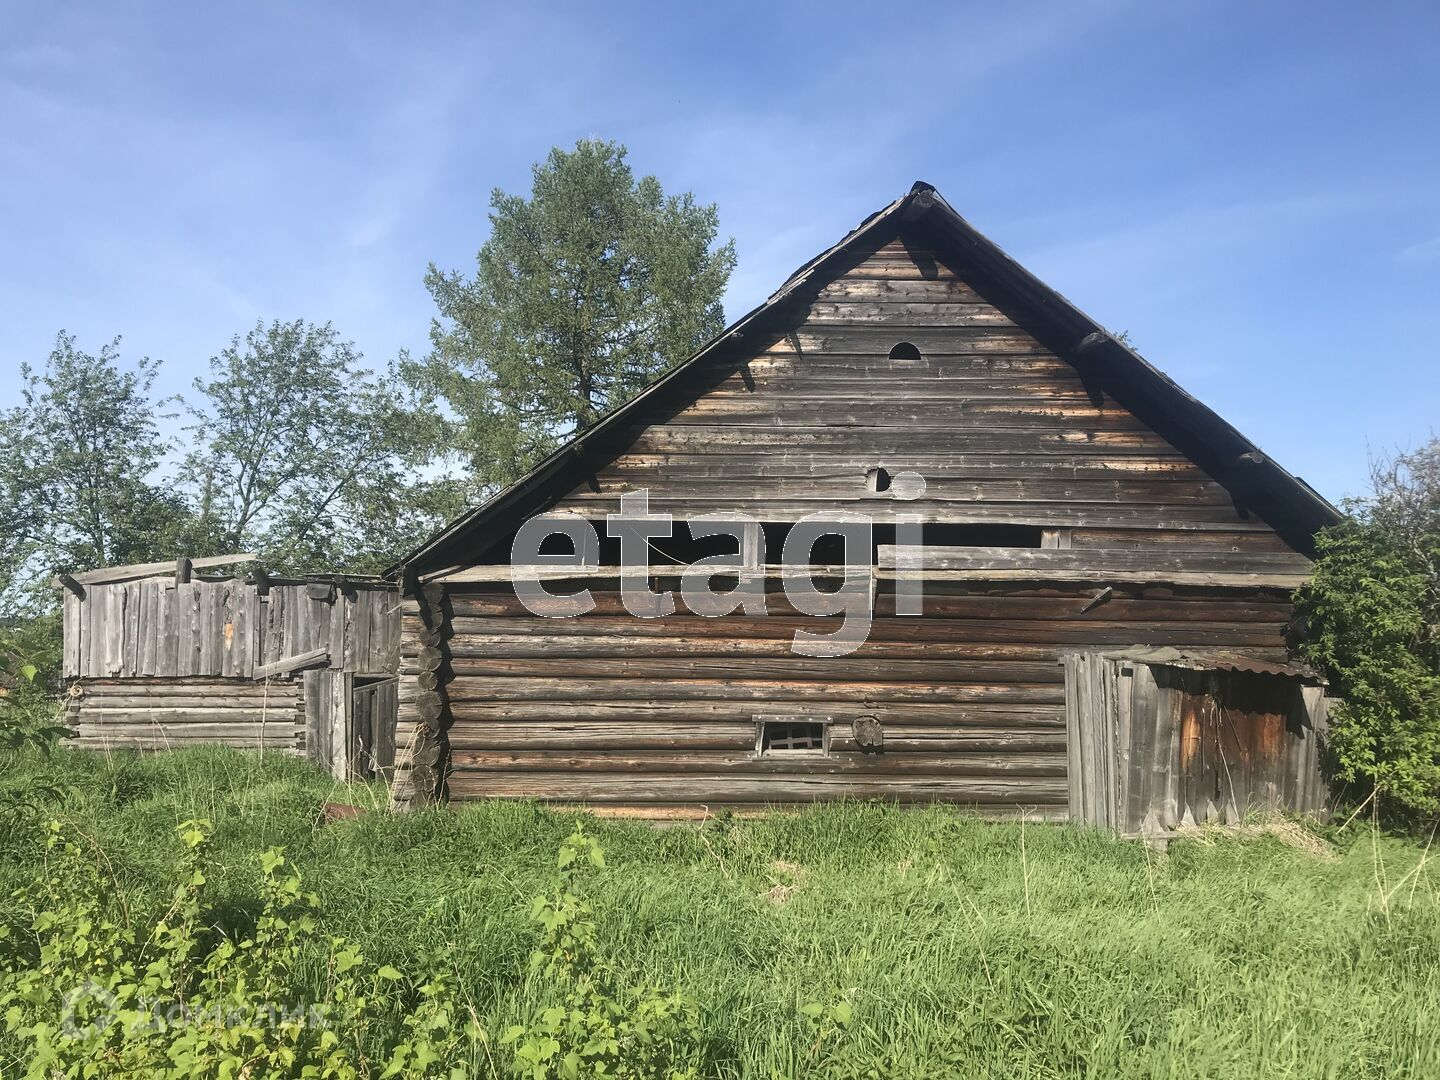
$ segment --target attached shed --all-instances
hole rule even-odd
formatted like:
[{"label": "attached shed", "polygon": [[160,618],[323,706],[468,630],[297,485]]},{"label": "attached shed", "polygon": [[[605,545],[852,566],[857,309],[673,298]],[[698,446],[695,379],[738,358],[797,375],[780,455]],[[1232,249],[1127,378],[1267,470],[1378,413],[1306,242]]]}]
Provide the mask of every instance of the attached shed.
[{"label": "attached shed", "polygon": [[[270,577],[250,555],[109,568],[63,577],[63,664],[69,720],[80,747],[157,749],[208,742],[305,754],[347,776],[389,772],[394,762],[393,738],[399,646],[398,592],[393,585],[376,579],[346,578],[303,579]],[[197,571],[248,564],[246,576],[210,576]]]},{"label": "attached shed", "polygon": [[1239,824],[1249,812],[1318,814],[1326,808],[1328,794],[1320,769],[1321,745],[1328,727],[1328,703],[1323,682],[1304,664],[1262,661],[1222,650],[1186,650],[1164,647],[1071,653],[1065,657],[1069,798],[1069,817],[1128,835],[1159,836],[1179,826],[1213,823]]},{"label": "attached shed", "polygon": [[[920,183],[795,273],[772,297],[671,372],[478,509],[454,522],[392,570],[404,589],[397,800],[533,798],[661,817],[844,797],[956,803],[984,812],[1129,824],[1118,808],[1090,816],[1075,756],[1098,723],[1078,716],[1079,678],[1123,652],[1169,647],[1191,657],[1213,649],[1259,664],[1288,664],[1292,590],[1308,578],[1315,530],[1339,520],[1336,510],[1208,408],[1012,260]],[[620,498],[643,488],[651,514],[731,516],[746,521],[714,586],[745,584],[764,596],[764,611],[698,612],[678,586],[683,565],[717,550],[693,523],[653,542],[647,587],[674,600],[675,613],[641,618],[625,607],[610,524],[627,520]],[[873,619],[862,645],[837,656],[800,655],[796,632],[831,633],[840,618],[805,615],[782,590],[792,529],[814,513],[862,515],[873,524],[864,550],[841,550],[829,536],[798,558],[824,590],[863,573]],[[523,523],[541,515],[552,525],[580,519],[603,540],[566,549],[531,574],[557,595],[588,591],[593,607],[574,618],[523,603],[512,580],[511,545]],[[1270,717],[1272,692],[1241,669],[1222,686],[1175,693]],[[1191,674],[1172,665],[1132,662],[1132,695],[1142,709],[1181,709],[1133,687]],[[1308,772],[1303,792],[1277,785],[1271,805],[1310,809],[1320,795]],[[1163,737],[1159,716],[1131,714],[1123,740]],[[1171,786],[1196,757],[1154,761]],[[1116,762],[1135,761],[1137,750],[1110,741]],[[1278,756],[1311,762],[1310,745]]]}]

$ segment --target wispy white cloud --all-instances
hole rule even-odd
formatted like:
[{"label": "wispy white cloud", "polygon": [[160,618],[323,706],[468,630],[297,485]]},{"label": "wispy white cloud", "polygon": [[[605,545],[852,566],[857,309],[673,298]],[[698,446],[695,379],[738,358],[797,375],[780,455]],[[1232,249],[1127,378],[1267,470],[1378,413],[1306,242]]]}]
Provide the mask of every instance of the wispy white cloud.
[{"label": "wispy white cloud", "polygon": [[1397,259],[1402,262],[1421,264],[1440,262],[1440,234],[1428,239],[1411,244],[1401,249],[1397,254]]}]

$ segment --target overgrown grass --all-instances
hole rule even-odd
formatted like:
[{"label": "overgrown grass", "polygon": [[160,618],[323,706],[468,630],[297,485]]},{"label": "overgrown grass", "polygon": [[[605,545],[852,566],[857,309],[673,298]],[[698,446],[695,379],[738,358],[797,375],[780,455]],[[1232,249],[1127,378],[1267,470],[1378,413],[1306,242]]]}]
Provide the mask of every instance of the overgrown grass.
[{"label": "overgrown grass", "polygon": [[[665,829],[606,819],[587,823],[608,855],[587,888],[603,948],[640,979],[686,988],[699,1002],[707,1073],[725,1076],[1437,1076],[1440,1068],[1440,890],[1421,845],[1359,827],[1329,832],[1333,855],[1301,850],[1270,835],[1237,840],[1216,834],[1176,842],[1165,856],[1091,832],[1060,826],[982,823],[947,809],[911,810],[855,804]],[[410,971],[443,961],[489,1033],[502,1032],[534,1009],[524,972],[536,940],[529,902],[554,882],[555,853],[576,818],[529,804],[498,803],[391,816],[379,786],[337,787],[303,761],[210,748],[138,757],[59,751],[42,770],[71,786],[64,805],[50,809],[91,836],[123,910],[146,911],[163,901],[179,848],[174,829],[181,820],[203,816],[215,822],[209,892],[221,921],[243,927],[257,912],[260,854],[278,844],[319,897],[327,928],[353,941],[373,960]],[[40,848],[28,833],[13,830],[0,841],[0,896],[36,878]],[[846,1001],[855,1017],[845,1028],[819,1030],[802,1005]],[[316,824],[327,799],[375,808],[357,820]],[[0,1055],[0,1074],[19,1064]]]}]

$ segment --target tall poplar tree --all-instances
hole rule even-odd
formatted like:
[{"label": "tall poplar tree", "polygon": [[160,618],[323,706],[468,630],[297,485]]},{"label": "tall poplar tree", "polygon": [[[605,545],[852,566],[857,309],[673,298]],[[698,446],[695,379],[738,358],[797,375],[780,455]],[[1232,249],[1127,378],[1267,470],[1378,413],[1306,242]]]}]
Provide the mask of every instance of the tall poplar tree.
[{"label": "tall poplar tree", "polygon": [[715,246],[719,219],[714,205],[697,205],[692,195],[666,196],[655,177],[634,178],[623,145],[586,139],[569,152],[556,148],[534,170],[531,197],[492,192],[492,235],[479,251],[474,278],[430,267],[425,282],[437,305],[430,356],[408,368],[412,379],[444,400],[457,420],[452,445],[467,458],[479,486],[512,480],[569,437],[588,428],[661,373],[681,362],[723,327],[722,295],[735,262],[734,241]]}]

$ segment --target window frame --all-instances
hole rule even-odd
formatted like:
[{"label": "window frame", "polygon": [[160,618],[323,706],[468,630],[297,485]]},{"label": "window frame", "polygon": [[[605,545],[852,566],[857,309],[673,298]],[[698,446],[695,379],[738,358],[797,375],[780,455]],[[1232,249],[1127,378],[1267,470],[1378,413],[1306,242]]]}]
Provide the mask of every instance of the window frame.
[{"label": "window frame", "polygon": [[[833,717],[828,715],[806,714],[754,714],[755,732],[754,758],[816,758],[830,756]],[[765,737],[767,725],[803,725],[817,726],[820,730],[821,745],[817,747],[781,748],[767,747]]]}]

